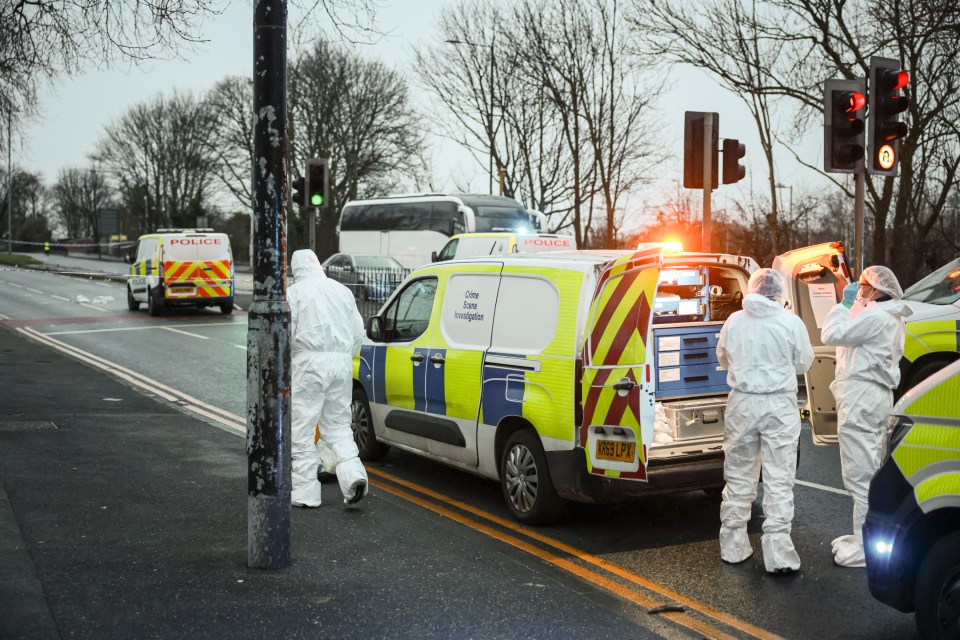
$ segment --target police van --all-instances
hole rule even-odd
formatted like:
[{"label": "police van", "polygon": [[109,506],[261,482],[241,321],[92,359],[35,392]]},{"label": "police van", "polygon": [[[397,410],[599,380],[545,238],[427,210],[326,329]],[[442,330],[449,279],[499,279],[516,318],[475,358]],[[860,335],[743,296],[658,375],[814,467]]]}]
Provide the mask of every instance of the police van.
[{"label": "police van", "polygon": [[907,319],[904,354],[901,364],[901,381],[898,396],[960,357],[960,257],[946,264],[905,290],[903,299],[908,302],[913,314]]},{"label": "police van", "polygon": [[565,251],[577,249],[575,237],[552,234],[525,234],[496,232],[494,233],[468,233],[455,235],[447,242],[439,253],[433,251],[432,262],[439,262],[457,259],[495,255],[507,253],[526,252]]},{"label": "police van", "polygon": [[960,402],[960,362],[955,362],[909,390],[894,407],[888,422],[881,464],[870,485],[868,512],[863,529],[864,547],[869,588],[875,598],[903,612],[914,611],[919,632],[922,638],[960,638]]},{"label": "police van", "polygon": [[137,251],[132,261],[127,288],[128,309],[137,311],[142,303],[146,303],[150,316],[156,316],[166,307],[218,307],[223,315],[233,313],[235,282],[233,257],[228,235],[210,229],[160,229],[155,233],[143,235],[138,240]]},{"label": "police van", "polygon": [[[727,393],[726,373],[717,363],[716,346],[723,321],[740,307],[750,274],[759,267],[751,258],[726,254],[694,253],[665,254],[662,245],[631,251],[585,251],[511,254],[438,263],[415,270],[368,323],[367,337],[354,363],[353,426],[362,460],[376,460],[392,445],[500,482],[511,515],[524,523],[548,523],[561,515],[566,500],[588,502],[618,501],[648,494],[704,489],[716,494],[723,485],[722,446]],[[811,297],[836,304],[848,279],[840,243],[820,245],[781,256],[779,266],[788,273],[803,272],[804,279],[792,287],[796,305],[809,313]],[[815,416],[835,432],[835,407],[816,407]],[[806,326],[820,338],[815,317]]]}]

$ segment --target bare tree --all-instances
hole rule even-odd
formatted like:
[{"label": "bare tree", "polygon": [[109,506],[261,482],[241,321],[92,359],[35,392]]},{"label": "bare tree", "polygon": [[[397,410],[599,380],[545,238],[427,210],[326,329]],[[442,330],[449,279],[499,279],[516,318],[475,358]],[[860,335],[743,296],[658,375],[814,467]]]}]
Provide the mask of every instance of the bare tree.
[{"label": "bare tree", "polygon": [[108,126],[93,156],[113,173],[128,204],[136,214],[141,230],[151,230],[164,225],[194,227],[198,217],[206,216],[212,181],[218,162],[210,143],[215,117],[204,102],[186,94],[176,94],[168,98],[161,96],[134,106],[118,121]]},{"label": "bare tree", "polygon": [[113,191],[107,182],[104,174],[93,169],[67,168],[60,171],[52,190],[52,195],[57,221],[65,230],[68,237],[94,237],[98,230],[97,212],[109,206],[113,199]]},{"label": "bare tree", "polygon": [[250,212],[252,197],[250,176],[254,161],[253,148],[253,107],[252,84],[247,78],[237,77],[230,77],[218,82],[207,98],[207,104],[216,123],[210,139],[211,150],[217,159],[216,173],[223,187],[237,199],[238,205],[243,211]]},{"label": "bare tree", "polygon": [[322,233],[318,235],[318,254],[329,254],[337,250],[335,230],[341,206],[352,199],[386,194],[421,165],[423,131],[421,122],[411,106],[407,85],[402,76],[379,61],[367,61],[346,47],[319,39],[312,50],[298,58],[290,72],[290,117],[288,121],[291,159],[291,167],[303,167],[307,158],[330,157],[330,202],[321,210],[318,225]]}]

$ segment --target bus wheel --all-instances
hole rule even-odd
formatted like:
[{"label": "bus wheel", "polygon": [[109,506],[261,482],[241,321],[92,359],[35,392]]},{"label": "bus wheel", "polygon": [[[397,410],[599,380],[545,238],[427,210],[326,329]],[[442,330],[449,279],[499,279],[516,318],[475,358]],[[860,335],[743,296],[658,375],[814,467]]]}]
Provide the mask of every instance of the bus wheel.
[{"label": "bus wheel", "polygon": [[531,429],[525,429],[513,433],[508,440],[501,456],[500,473],[502,490],[509,510],[515,519],[525,524],[549,524],[559,519],[565,511],[564,501],[557,495],[547,464],[545,454],[536,432]]}]

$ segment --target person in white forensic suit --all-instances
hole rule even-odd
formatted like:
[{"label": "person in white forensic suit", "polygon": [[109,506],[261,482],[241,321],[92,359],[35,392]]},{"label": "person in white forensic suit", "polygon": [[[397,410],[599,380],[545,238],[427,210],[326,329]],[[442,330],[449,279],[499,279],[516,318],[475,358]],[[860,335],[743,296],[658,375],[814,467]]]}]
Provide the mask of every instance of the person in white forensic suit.
[{"label": "person in white forensic suit", "polygon": [[366,494],[368,482],[351,429],[351,415],[353,355],[358,352],[364,333],[363,321],[357,309],[354,296],[347,287],[327,277],[313,250],[298,250],[292,254],[291,265],[294,282],[288,289],[287,297],[291,312],[292,358],[292,418],[291,422],[292,480],[291,505],[301,507],[316,507],[321,505],[321,486],[318,476],[320,460],[315,443],[317,424],[322,439],[333,456],[337,479],[346,504],[355,504]]},{"label": "person in white forensic suit", "polygon": [[858,283],[849,284],[844,291],[844,302],[834,306],[824,319],[821,335],[824,344],[838,347],[835,381],[830,385],[838,407],[838,436],[844,487],[853,497],[853,533],[841,536],[832,541],[835,564],[848,567],[865,567],[862,528],[867,511],[869,483],[879,467],[885,424],[893,406],[893,394],[900,381],[899,363],[904,351],[905,318],[913,313],[901,299],[903,293],[895,275],[888,267],[870,266],[863,270]]},{"label": "person in white forensic suit", "polygon": [[797,398],[797,376],[807,371],[815,357],[807,331],[800,318],[785,309],[782,300],[785,293],[785,283],[779,273],[771,269],[760,269],[751,276],[742,309],[728,317],[721,331],[717,348],[718,361],[727,372],[727,383],[731,387],[725,417],[724,450],[724,476],[726,481],[720,511],[721,525],[719,537],[721,558],[728,563],[741,563],[754,554],[747,531],[752,505],[757,496],[759,476],[762,468],[764,521],[761,541],[765,571],[776,574],[789,574],[799,569],[800,561],[791,537],[794,508],[794,487],[801,422]]}]

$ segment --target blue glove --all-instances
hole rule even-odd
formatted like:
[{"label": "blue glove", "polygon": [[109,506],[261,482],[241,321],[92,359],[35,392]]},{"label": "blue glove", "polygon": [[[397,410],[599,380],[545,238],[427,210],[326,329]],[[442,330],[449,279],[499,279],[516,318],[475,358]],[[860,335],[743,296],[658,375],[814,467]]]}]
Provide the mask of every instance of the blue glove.
[{"label": "blue glove", "polygon": [[842,304],[849,309],[852,307],[856,299],[858,291],[860,286],[858,281],[854,281],[846,286],[843,291],[843,297]]}]

